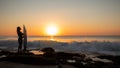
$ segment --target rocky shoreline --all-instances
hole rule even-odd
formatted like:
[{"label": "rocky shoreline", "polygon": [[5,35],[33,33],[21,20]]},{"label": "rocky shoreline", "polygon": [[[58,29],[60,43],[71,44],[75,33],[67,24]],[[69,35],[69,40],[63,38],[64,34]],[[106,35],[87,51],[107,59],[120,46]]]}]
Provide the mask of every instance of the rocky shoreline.
[{"label": "rocky shoreline", "polygon": [[[40,50],[44,52],[44,54],[35,55],[35,54],[29,51],[28,52],[24,52],[20,53],[7,51],[1,50],[0,54],[1,58],[0,57],[0,62],[5,62],[3,61],[8,62],[17,63],[30,65],[37,66],[35,65],[40,66],[44,65],[47,66],[48,66],[48,67],[45,68],[49,68],[49,67],[49,65],[57,66],[55,67],[58,68],[64,68],[64,65],[69,65],[73,67],[74,68],[120,68],[120,56],[104,55],[99,55],[92,57],[88,57],[88,55],[84,54],[73,53],[59,52],[55,52],[54,49],[50,48],[43,48],[45,49]],[[0,66],[2,66],[1,63]]]}]

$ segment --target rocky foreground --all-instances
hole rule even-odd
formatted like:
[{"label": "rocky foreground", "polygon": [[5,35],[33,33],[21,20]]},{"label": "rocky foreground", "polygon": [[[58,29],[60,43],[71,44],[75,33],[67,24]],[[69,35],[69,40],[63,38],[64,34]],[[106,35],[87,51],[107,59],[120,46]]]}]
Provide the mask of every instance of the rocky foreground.
[{"label": "rocky foreground", "polygon": [[21,68],[20,66],[22,65],[22,68],[27,68],[27,67],[32,68],[59,68],[68,68],[66,67],[71,68],[120,68],[120,56],[104,55],[98,55],[91,57],[85,54],[71,53],[59,52],[55,52],[54,49],[50,48],[45,48],[40,51],[44,52],[44,54],[35,54],[29,51],[25,52],[17,53],[18,52],[13,52],[9,51],[1,50],[0,55],[0,68]]}]

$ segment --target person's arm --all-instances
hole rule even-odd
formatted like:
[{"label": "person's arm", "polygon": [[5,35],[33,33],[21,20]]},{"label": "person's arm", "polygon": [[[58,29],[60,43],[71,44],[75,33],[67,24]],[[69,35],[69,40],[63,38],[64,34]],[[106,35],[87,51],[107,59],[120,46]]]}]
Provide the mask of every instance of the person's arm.
[{"label": "person's arm", "polygon": [[22,39],[24,37],[24,33],[20,32],[20,34],[22,35]]}]

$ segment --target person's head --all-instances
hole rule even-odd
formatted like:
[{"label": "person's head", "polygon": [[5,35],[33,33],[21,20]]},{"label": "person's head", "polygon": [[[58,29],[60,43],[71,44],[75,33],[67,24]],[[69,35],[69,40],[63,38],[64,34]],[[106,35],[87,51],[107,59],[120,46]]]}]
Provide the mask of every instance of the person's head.
[{"label": "person's head", "polygon": [[18,31],[22,30],[21,29],[18,25],[17,30]]}]

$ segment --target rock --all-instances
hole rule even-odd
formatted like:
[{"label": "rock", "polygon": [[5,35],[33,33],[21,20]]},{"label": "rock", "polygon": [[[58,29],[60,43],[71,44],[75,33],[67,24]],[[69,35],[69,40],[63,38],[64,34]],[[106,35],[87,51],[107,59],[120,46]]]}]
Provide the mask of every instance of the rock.
[{"label": "rock", "polygon": [[55,57],[55,50],[53,48],[49,47],[41,49],[41,51],[45,52],[43,56],[48,57]]},{"label": "rock", "polygon": [[98,58],[111,60],[113,61],[113,63],[120,65],[120,56],[116,56],[108,55],[101,55],[96,57],[98,57]]},{"label": "rock", "polygon": [[46,53],[54,53],[55,51],[53,48],[49,47],[41,49],[41,51],[42,51]]},{"label": "rock", "polygon": [[58,60],[60,60],[61,58],[62,62],[69,60],[74,60],[80,62],[78,61],[83,61],[85,57],[86,56],[82,54],[72,53],[60,52],[57,52],[56,55]]}]

